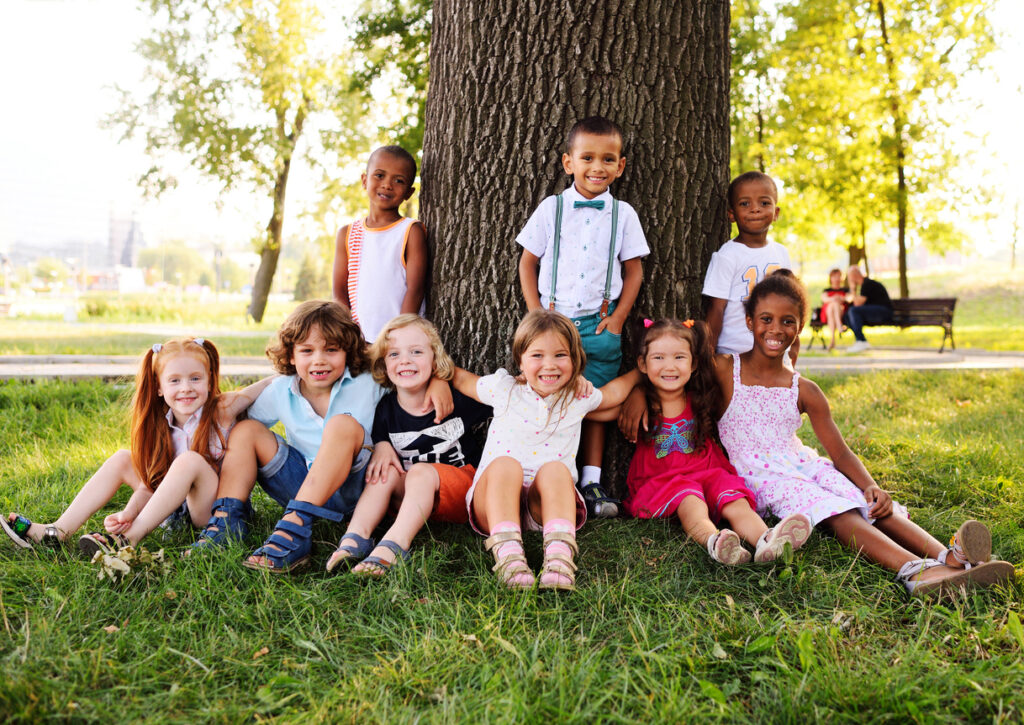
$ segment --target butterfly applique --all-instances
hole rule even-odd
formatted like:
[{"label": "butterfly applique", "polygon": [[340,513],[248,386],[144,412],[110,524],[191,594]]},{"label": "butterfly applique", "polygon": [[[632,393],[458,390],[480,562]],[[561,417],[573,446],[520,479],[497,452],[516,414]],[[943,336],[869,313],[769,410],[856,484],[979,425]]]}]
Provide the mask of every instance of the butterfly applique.
[{"label": "butterfly applique", "polygon": [[685,419],[669,425],[662,425],[660,431],[653,440],[657,447],[656,458],[665,458],[669,453],[676,452],[687,454],[693,453],[695,449],[693,443],[693,419]]}]

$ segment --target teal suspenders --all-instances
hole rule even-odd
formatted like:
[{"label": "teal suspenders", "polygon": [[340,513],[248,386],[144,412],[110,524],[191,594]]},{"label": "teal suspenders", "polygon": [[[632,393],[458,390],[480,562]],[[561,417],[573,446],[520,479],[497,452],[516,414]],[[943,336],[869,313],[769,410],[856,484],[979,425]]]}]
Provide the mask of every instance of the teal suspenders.
[{"label": "teal suspenders", "polygon": [[[604,320],[608,315],[613,269],[615,262],[615,247],[617,227],[618,205],[618,199],[612,199],[612,212],[607,271],[602,304],[600,310],[600,317]],[[555,293],[563,212],[563,195],[556,195],[556,213],[553,246],[552,274],[550,289],[549,309],[555,310]]]}]

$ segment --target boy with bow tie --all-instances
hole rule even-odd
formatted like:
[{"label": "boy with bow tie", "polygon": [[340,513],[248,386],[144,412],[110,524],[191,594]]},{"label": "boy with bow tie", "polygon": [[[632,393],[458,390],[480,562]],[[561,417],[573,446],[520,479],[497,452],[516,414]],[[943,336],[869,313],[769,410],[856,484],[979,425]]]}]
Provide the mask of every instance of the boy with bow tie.
[{"label": "boy with bow tie", "polygon": [[[580,332],[587,358],[584,376],[598,388],[617,376],[622,357],[621,330],[636,299],[643,279],[642,258],[650,253],[639,219],[631,205],[614,199],[607,189],[624,171],[623,134],[615,123],[597,115],[578,122],[571,128],[562,162],[565,172],[573,177],[574,184],[561,194],[543,199],[515,240],[523,249],[518,274],[529,311],[546,307],[570,317]],[[582,433],[580,489],[592,515],[603,518],[617,516],[618,506],[601,489],[600,480],[605,434],[603,422],[585,421]]]}]

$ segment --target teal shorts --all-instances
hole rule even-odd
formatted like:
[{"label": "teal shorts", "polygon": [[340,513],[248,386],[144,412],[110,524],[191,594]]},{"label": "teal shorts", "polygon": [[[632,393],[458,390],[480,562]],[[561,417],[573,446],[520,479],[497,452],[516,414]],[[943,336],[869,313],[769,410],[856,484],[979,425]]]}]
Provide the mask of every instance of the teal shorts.
[{"label": "teal shorts", "polygon": [[[596,387],[601,387],[619,375],[622,359],[621,335],[615,334],[606,329],[599,334],[595,334],[596,329],[601,320],[600,313],[595,313],[587,316],[572,319],[581,337],[584,350],[586,354],[586,364],[583,375]],[[609,305],[609,315],[615,310],[615,303]]]}]

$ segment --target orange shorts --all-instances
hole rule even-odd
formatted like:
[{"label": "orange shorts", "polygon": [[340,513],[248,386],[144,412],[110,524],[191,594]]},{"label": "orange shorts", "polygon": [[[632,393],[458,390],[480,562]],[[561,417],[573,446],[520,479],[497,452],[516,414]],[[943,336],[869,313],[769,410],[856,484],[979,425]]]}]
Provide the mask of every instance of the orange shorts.
[{"label": "orange shorts", "polygon": [[435,497],[435,506],[428,520],[455,523],[466,523],[468,519],[468,512],[466,502],[467,493],[472,485],[475,474],[475,467],[471,465],[457,467],[446,464],[430,464],[438,474],[440,481],[439,489]]}]

